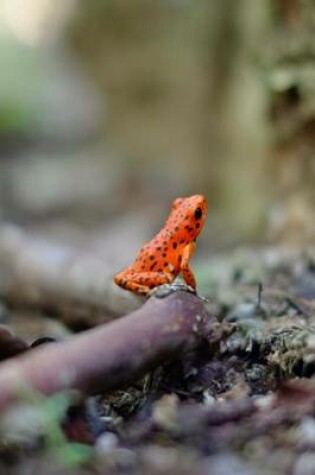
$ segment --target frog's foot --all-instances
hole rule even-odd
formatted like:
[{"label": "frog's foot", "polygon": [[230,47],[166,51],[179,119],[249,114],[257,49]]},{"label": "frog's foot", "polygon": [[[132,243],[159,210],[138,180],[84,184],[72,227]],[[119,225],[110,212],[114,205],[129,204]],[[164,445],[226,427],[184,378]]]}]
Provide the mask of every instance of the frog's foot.
[{"label": "frog's foot", "polygon": [[171,284],[165,284],[154,288],[148,293],[146,297],[149,298],[153,296],[157,298],[164,298],[170,295],[175,292],[179,291],[183,291],[191,293],[198,296],[200,299],[206,302],[208,301],[207,299],[197,294],[196,289],[186,284],[182,283],[173,283]]}]

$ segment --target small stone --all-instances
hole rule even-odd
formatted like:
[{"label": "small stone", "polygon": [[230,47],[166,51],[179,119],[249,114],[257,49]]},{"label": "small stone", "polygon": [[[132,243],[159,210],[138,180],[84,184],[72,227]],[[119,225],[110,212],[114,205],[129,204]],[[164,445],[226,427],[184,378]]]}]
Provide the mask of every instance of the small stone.
[{"label": "small stone", "polygon": [[301,422],[299,429],[299,446],[303,447],[315,447],[315,420],[311,417],[305,417]]},{"label": "small stone", "polygon": [[298,458],[292,472],[292,475],[314,475],[315,459],[315,453],[311,453],[307,452],[298,457]]},{"label": "small stone", "polygon": [[110,432],[106,432],[101,435],[101,436],[97,438],[95,445],[96,452],[100,455],[102,455],[106,454],[110,452],[117,447],[118,443],[118,438],[114,433]]},{"label": "small stone", "polygon": [[179,400],[176,394],[169,394],[164,396],[155,403],[153,410],[153,419],[157,425],[161,428],[168,430],[174,430],[177,426],[177,416],[178,404]]}]

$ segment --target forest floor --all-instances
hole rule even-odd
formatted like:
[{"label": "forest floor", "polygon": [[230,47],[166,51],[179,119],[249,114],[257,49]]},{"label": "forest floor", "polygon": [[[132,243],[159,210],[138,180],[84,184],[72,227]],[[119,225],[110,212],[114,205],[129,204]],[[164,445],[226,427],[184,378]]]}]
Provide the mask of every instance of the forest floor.
[{"label": "forest floor", "polygon": [[[137,310],[120,320],[116,335],[107,330],[111,323],[100,324],[101,318],[95,319],[95,312],[82,311],[80,299],[71,307],[66,300],[78,290],[75,286],[62,292],[63,278],[71,280],[64,266],[50,273],[49,266],[36,261],[37,271],[31,277],[32,257],[27,248],[31,242],[26,241],[23,271],[26,278],[13,276],[22,270],[7,258],[6,271],[10,276],[10,286],[1,282],[2,303],[1,354],[0,377],[2,414],[0,421],[0,473],[19,474],[39,472],[43,474],[170,474],[282,474],[305,475],[314,473],[315,457],[315,383],[312,377],[315,371],[315,250],[286,249],[282,247],[237,250],[219,253],[196,267],[200,294],[207,298],[207,302],[180,290],[167,297],[152,296],[147,302],[131,301],[129,310]],[[51,386],[55,374],[64,375],[68,364],[80,366],[75,384]],[[22,288],[30,270],[29,279],[36,289],[36,299]],[[186,344],[197,331],[193,322],[202,320],[203,328],[192,344]],[[170,323],[173,338],[161,331],[159,320]],[[24,376],[28,386],[17,390],[17,380]],[[98,265],[92,269],[91,279],[97,282]],[[151,331],[150,350],[142,343]],[[115,296],[116,314],[122,293]],[[69,335],[90,326],[95,329]],[[54,278],[61,280],[61,287],[55,287]],[[41,285],[43,273],[48,273],[45,284]],[[181,322],[176,312],[185,316],[185,323]],[[5,242],[0,240],[0,257]],[[72,359],[71,351],[77,351],[76,359]],[[64,341],[71,341],[64,352]],[[16,379],[11,375],[18,368]],[[105,295],[109,298],[110,288]]]}]

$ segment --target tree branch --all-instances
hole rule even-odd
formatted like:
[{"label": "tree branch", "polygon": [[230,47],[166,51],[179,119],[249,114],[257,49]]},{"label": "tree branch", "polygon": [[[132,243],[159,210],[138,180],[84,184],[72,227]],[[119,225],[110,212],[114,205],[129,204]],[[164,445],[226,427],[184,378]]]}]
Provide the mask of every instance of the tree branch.
[{"label": "tree branch", "polygon": [[89,394],[112,390],[132,381],[183,351],[193,348],[206,337],[211,339],[211,329],[218,329],[218,324],[207,312],[202,301],[196,296],[182,290],[163,298],[152,297],[138,310],[120,319],[77,335],[64,342],[50,344],[37,348],[5,362],[0,365],[0,408],[18,399],[21,389],[27,387],[49,394],[70,388],[77,389]]}]

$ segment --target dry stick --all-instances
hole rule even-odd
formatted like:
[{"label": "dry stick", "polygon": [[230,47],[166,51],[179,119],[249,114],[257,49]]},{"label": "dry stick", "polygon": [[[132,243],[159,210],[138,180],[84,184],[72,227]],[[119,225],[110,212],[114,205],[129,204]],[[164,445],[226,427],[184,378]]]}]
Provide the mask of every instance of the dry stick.
[{"label": "dry stick", "polygon": [[180,290],[164,298],[151,298],[138,310],[120,319],[72,337],[67,341],[49,344],[38,348],[0,364],[0,408],[17,400],[21,394],[21,389],[28,387],[49,394],[70,388],[80,390],[88,394],[92,394],[115,389],[139,377],[163,362],[185,350],[195,347],[211,330],[211,324],[217,329],[217,324],[207,311],[202,301],[196,296]]},{"label": "dry stick", "polygon": [[131,294],[123,291],[113,284],[113,271],[106,260],[99,255],[69,247],[58,245],[36,237],[13,225],[1,225],[0,230],[0,296],[15,305],[27,305],[48,308],[57,314],[67,317],[68,322],[79,317],[81,321],[86,319],[88,323],[99,323],[135,309],[139,306],[139,302]]}]

